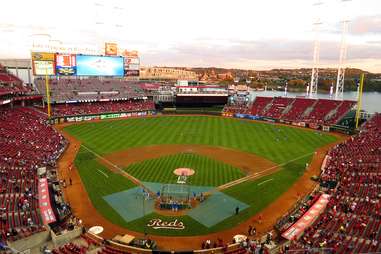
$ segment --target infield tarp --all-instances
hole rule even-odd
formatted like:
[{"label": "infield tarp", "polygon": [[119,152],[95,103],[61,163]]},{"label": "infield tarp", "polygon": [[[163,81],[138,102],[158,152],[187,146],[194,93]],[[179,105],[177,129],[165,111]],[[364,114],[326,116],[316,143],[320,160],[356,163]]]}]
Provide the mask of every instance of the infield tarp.
[{"label": "infield tarp", "polygon": [[104,196],[103,199],[117,212],[125,221],[129,222],[139,218],[143,217],[143,214],[147,215],[154,211],[154,200],[151,198],[147,199],[146,193],[144,193],[141,187],[136,187],[125,191],[114,193],[110,195]]},{"label": "infield tarp", "polygon": [[197,207],[190,210],[187,214],[195,220],[207,227],[211,227],[227,218],[232,216],[236,216],[235,214],[235,210],[238,205],[240,212],[250,206],[236,199],[221,192],[213,192],[213,194],[207,198],[204,202],[200,203]]},{"label": "infield tarp", "polygon": [[[230,196],[218,191],[214,191],[215,187],[199,186],[190,186],[192,195],[193,195],[193,191],[198,197],[201,192],[212,192],[212,194],[203,202],[196,207],[187,211],[186,214],[193,218],[195,220],[207,227],[211,227],[219,223],[227,218],[235,215],[235,209],[238,205],[240,212],[249,207],[248,205]],[[143,217],[143,214],[147,215],[154,212],[154,201],[151,196],[148,200],[141,187],[136,187],[131,189],[102,197],[125,221],[129,222]],[[156,193],[161,190],[163,183],[143,182],[144,186],[153,192]]]}]

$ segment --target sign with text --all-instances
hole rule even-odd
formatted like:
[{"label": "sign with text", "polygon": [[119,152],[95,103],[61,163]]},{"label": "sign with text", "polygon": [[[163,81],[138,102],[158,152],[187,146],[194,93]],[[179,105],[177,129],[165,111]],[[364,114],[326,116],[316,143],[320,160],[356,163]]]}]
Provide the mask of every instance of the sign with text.
[{"label": "sign with text", "polygon": [[118,51],[118,45],[115,43],[107,43],[106,41],[105,46],[105,55],[108,56],[116,56]]},{"label": "sign with text", "polygon": [[176,219],[173,221],[163,221],[160,219],[151,219],[147,225],[147,227],[150,227],[154,229],[169,229],[180,230],[184,230],[185,228],[185,224],[184,226],[183,222],[179,221]]},{"label": "sign with text", "polygon": [[322,194],[319,198],[300,219],[289,228],[282,234],[283,237],[289,240],[294,240],[299,238],[307,228],[311,226],[314,222],[325,209],[329,201],[330,195],[326,194]]},{"label": "sign with text", "polygon": [[37,61],[32,61],[33,63],[33,74],[36,75],[55,75],[55,69],[54,62],[52,61],[39,61],[35,60]]},{"label": "sign with text", "polygon": [[76,56],[72,54],[57,54],[56,57],[56,73],[59,75],[67,76],[71,76],[76,74]]},{"label": "sign with text", "polygon": [[50,223],[57,221],[56,220],[55,216],[51,207],[50,198],[49,194],[47,178],[40,178],[38,184],[38,188],[39,206],[41,213],[42,218],[44,225],[46,225]]}]

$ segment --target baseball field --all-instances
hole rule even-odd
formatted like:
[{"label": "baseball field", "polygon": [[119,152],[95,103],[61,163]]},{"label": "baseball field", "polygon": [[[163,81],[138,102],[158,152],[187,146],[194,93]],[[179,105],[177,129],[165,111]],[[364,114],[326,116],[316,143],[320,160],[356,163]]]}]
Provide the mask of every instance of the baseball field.
[{"label": "baseball field", "polygon": [[[230,228],[248,219],[265,208],[286,191],[304,172],[316,149],[336,141],[336,137],[329,134],[304,129],[237,119],[207,116],[161,116],[163,117],[136,118],[113,121],[93,122],[67,126],[63,130],[82,143],[75,160],[75,165],[93,205],[102,216],[113,223],[129,230],[157,235],[202,235]],[[156,194],[162,184],[176,184],[177,176],[172,172],[177,168],[193,168],[195,175],[189,177],[187,184],[191,186],[193,192],[211,192],[210,198],[195,208],[177,215],[162,213],[152,206],[153,200],[144,196],[140,183]],[[156,228],[147,226],[153,218],[168,222],[176,220],[185,226],[180,230],[175,228]],[[239,214],[235,215],[234,210],[237,205],[240,209]]]}]

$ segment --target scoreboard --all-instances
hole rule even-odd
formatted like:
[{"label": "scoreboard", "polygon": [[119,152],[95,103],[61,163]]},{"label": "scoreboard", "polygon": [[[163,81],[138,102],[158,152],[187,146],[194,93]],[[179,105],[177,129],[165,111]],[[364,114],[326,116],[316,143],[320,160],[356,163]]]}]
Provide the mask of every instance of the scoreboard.
[{"label": "scoreboard", "polygon": [[69,76],[76,75],[77,66],[76,65],[76,56],[72,54],[57,54],[56,57],[56,71],[57,75]]},{"label": "scoreboard", "polygon": [[36,52],[32,52],[32,60],[33,74],[37,76],[42,76],[46,75],[53,76],[55,75],[60,76],[115,76],[119,77],[128,76],[139,76],[139,72],[140,62],[138,56],[130,56],[126,57],[118,56],[84,55],[80,54],[54,53]]}]

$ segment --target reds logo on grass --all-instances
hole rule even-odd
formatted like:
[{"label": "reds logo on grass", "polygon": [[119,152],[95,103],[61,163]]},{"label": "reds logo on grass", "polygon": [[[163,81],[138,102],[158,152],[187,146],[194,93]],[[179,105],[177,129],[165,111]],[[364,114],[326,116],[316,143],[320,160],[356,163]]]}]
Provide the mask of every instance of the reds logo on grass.
[{"label": "reds logo on grass", "polygon": [[174,221],[166,222],[168,221],[163,221],[160,219],[151,219],[147,225],[148,227],[152,227],[154,229],[170,229],[181,230],[185,229],[183,222],[179,221],[176,218]]}]

